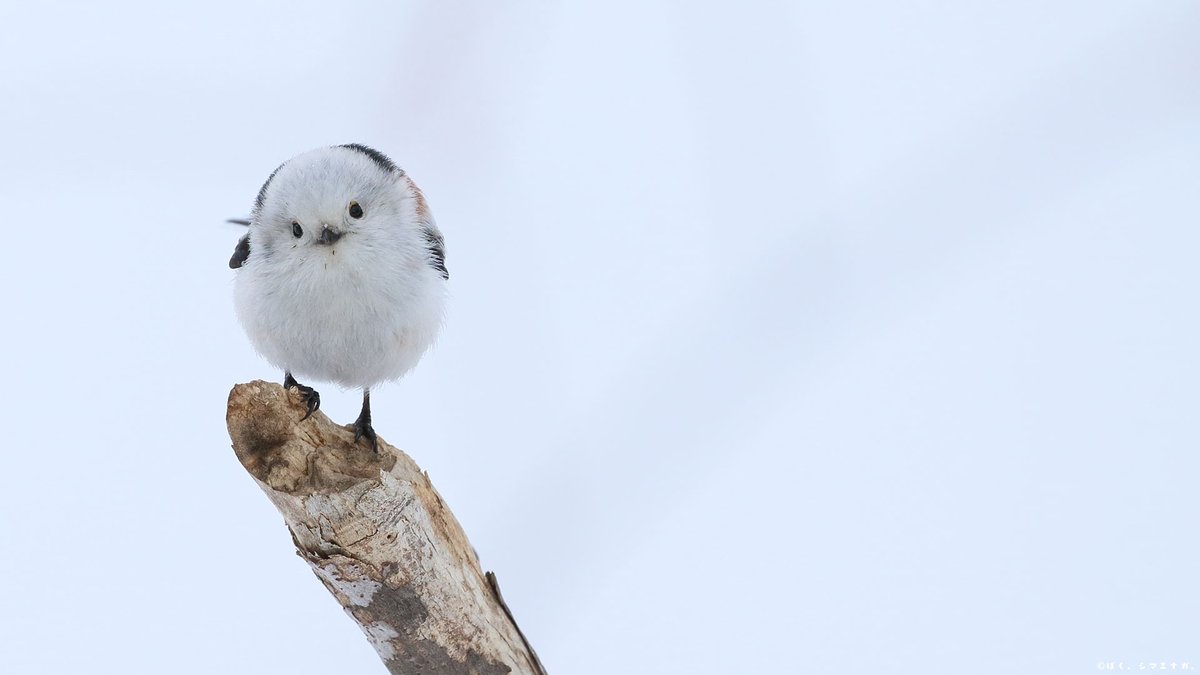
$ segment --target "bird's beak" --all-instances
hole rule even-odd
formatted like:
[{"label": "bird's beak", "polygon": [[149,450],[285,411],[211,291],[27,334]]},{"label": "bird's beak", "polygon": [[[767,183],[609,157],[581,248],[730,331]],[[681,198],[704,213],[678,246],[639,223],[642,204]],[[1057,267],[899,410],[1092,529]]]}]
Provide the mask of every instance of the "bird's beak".
[{"label": "bird's beak", "polygon": [[320,244],[327,245],[332,245],[342,237],[343,233],[333,229],[326,224],[322,229],[319,236],[316,241]]}]

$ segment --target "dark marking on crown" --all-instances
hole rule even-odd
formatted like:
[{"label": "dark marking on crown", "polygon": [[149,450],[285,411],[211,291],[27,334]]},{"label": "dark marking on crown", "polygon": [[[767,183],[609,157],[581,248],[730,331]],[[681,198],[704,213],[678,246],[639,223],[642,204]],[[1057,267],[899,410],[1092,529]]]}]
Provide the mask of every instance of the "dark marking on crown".
[{"label": "dark marking on crown", "polygon": [[443,279],[448,280],[449,276],[445,261],[445,252],[444,239],[436,230],[429,228],[424,228],[423,233],[426,242],[428,251],[430,255],[430,264],[436,271],[440,272]]},{"label": "dark marking on crown", "polygon": [[274,178],[287,162],[279,165],[269,176],[260,189],[255,200],[255,212],[261,211],[264,205],[268,188]]},{"label": "dark marking on crown", "polygon": [[403,172],[391,159],[381,152],[363,144],[352,143],[335,146],[350,149],[365,155],[384,171],[390,173],[403,174]]}]

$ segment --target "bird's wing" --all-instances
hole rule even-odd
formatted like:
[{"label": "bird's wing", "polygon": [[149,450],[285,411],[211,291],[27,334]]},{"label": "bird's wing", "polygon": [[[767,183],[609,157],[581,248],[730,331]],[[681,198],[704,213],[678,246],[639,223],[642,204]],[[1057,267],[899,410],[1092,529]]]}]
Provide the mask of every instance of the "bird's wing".
[{"label": "bird's wing", "polygon": [[232,269],[240,268],[246,261],[250,253],[250,236],[248,232],[239,241],[232,256],[229,261],[229,267]]},{"label": "bird's wing", "polygon": [[444,238],[438,230],[433,227],[426,226],[423,231],[424,236],[430,257],[430,264],[437,271],[441,273],[442,278],[448,280],[449,276],[445,261],[445,249]]}]

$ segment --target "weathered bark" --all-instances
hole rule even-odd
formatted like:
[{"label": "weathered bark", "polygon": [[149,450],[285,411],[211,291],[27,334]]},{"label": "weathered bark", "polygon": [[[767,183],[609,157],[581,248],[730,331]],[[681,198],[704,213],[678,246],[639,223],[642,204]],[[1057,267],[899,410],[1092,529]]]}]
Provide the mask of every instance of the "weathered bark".
[{"label": "weathered bark", "polygon": [[306,409],[297,395],[276,384],[259,381],[234,386],[228,401],[227,424],[237,457],[283,515],[300,555],[348,613],[359,624],[391,673],[486,675],[499,674],[544,675],[544,670],[505,606],[492,574],[484,575],[467,537],[424,473],[408,456],[380,439],[378,455],[364,443],[354,443],[354,431],[335,424],[320,412],[301,422]]}]

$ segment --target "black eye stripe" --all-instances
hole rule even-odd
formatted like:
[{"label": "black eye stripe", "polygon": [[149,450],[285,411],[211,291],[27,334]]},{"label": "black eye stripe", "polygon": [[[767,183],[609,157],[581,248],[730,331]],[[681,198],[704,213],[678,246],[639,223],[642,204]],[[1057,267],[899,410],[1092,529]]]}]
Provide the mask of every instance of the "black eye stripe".
[{"label": "black eye stripe", "polygon": [[358,219],[362,217],[364,213],[362,208],[357,201],[351,201],[348,208],[349,214],[352,218]]},{"label": "black eye stripe", "polygon": [[292,231],[293,235],[297,238],[301,237],[303,233],[303,229],[297,221],[292,221]]}]

